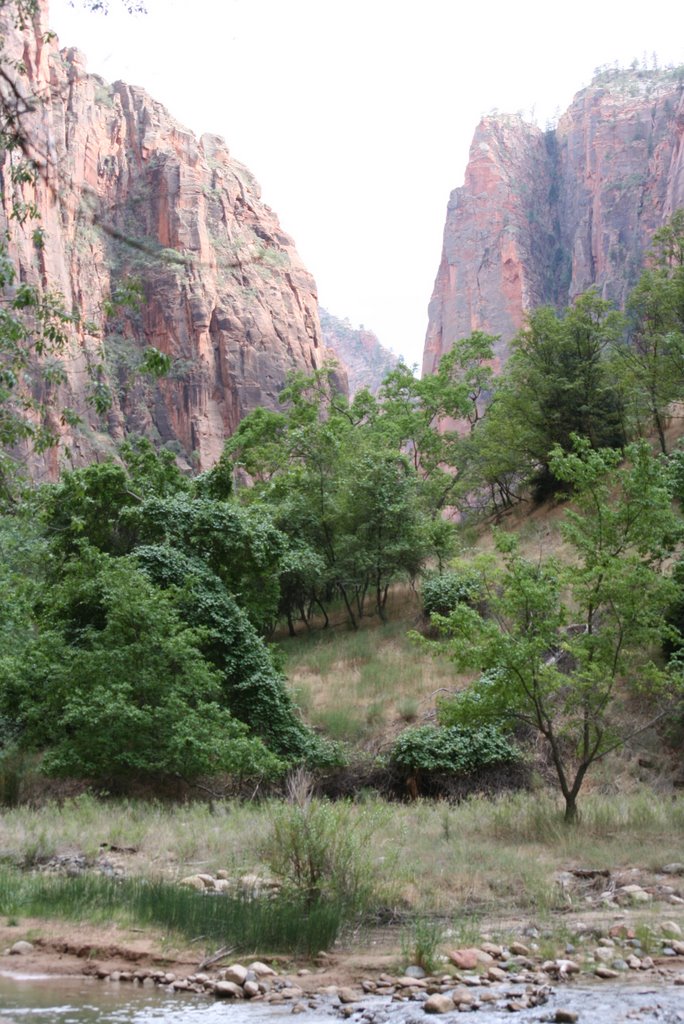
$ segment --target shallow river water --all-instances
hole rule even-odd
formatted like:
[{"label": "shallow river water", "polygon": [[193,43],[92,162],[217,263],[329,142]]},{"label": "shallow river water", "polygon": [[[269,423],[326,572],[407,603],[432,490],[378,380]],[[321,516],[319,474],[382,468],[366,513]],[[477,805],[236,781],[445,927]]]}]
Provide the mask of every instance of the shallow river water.
[{"label": "shallow river water", "polygon": [[[0,1024],[159,1024],[272,1024],[292,1017],[289,1007],[264,1004],[229,1004],[182,993],[171,994],[155,989],[125,987],[84,978],[0,976]],[[601,984],[585,986],[571,984],[558,986],[544,1006],[515,1013],[499,1007],[482,1007],[474,1018],[490,1024],[554,1021],[557,1008],[578,1013],[578,1024],[627,1024],[636,1021],[646,1024],[681,1024],[684,1020],[684,986],[665,985],[661,987],[632,984]],[[359,1005],[364,1007],[351,1020],[377,1024],[425,1024],[429,1020],[453,1021],[462,1015],[454,1013],[438,1018],[426,1016],[418,1003],[392,1003],[368,997]],[[331,1003],[301,1015],[304,1024],[328,1024],[339,1019],[336,1007]]]}]

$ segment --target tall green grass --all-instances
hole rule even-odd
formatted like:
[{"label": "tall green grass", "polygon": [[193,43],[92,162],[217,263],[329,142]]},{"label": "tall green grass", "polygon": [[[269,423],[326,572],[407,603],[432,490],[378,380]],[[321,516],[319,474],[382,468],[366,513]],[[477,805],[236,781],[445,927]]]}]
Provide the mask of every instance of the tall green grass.
[{"label": "tall green grass", "polygon": [[312,953],[332,946],[344,922],[346,908],[342,900],[323,900],[306,904],[301,900],[278,898],[251,898],[243,895],[205,894],[165,882],[142,879],[115,880],[94,875],[70,877],[20,873],[5,869],[0,871],[0,914],[7,917],[34,916],[97,923],[114,920],[135,925],[155,927],[189,940],[201,938],[214,944],[232,946],[236,952]]}]

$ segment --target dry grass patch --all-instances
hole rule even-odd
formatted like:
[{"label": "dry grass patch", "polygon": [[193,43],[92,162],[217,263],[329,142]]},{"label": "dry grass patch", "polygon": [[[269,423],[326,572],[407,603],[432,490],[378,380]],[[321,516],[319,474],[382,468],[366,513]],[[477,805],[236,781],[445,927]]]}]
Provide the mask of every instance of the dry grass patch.
[{"label": "dry grass patch", "polygon": [[392,739],[407,723],[434,718],[435,692],[444,689],[451,691],[462,687],[467,677],[458,675],[446,657],[437,657],[408,639],[407,632],[422,622],[418,597],[407,588],[398,588],[391,596],[390,621],[383,623],[375,617],[364,618],[356,632],[337,626],[281,640],[279,646],[284,659],[284,668],[294,696],[308,722],[333,737],[373,749]]}]

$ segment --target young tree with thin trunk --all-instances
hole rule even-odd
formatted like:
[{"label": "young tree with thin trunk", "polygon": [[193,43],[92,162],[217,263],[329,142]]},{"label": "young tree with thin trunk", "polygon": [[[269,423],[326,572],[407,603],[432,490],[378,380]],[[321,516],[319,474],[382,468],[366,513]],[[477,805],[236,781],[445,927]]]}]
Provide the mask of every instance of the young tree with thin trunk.
[{"label": "young tree with thin trunk", "polygon": [[672,508],[666,468],[644,441],[628,447],[626,468],[619,468],[619,452],[592,449],[588,441],[575,438],[573,452],[565,453],[556,446],[549,462],[554,475],[574,487],[575,501],[562,526],[563,537],[574,552],[568,564],[554,558],[525,559],[514,534],[497,533],[497,555],[476,560],[482,590],[477,608],[461,603],[448,618],[442,619],[447,647],[459,669],[476,668],[485,673],[466,693],[442,703],[440,719],[446,724],[523,722],[544,738],[565,804],[565,820],[572,823],[578,815],[578,796],[590,768],[646,725],[621,727],[626,718],[619,710],[638,690],[648,695],[651,712],[647,725],[655,724],[681,691],[681,680],[651,659],[666,630],[664,615],[677,589],[663,569],[663,558],[673,550],[682,528]]}]

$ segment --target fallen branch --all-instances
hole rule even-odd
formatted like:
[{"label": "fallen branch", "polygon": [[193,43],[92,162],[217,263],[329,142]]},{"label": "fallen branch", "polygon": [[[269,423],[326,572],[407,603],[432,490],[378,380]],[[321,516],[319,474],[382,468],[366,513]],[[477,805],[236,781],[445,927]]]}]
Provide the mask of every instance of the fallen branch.
[{"label": "fallen branch", "polygon": [[213,965],[229,955],[233,952],[235,947],[221,947],[218,951],[211,955],[204,958],[199,965],[198,970],[203,970],[207,967]]}]

